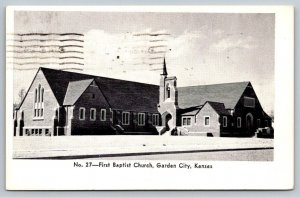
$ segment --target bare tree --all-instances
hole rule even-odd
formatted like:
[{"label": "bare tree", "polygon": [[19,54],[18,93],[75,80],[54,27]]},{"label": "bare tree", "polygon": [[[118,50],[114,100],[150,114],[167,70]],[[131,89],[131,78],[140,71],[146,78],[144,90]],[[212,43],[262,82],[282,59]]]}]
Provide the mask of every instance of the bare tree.
[{"label": "bare tree", "polygon": [[18,94],[19,98],[19,100],[21,103],[22,101],[25,96],[25,89],[23,88],[21,89],[20,90]]}]

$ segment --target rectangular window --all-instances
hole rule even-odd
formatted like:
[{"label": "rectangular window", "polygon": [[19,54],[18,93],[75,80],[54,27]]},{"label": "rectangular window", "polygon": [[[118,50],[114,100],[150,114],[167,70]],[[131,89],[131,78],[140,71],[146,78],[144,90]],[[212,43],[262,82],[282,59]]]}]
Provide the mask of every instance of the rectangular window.
[{"label": "rectangular window", "polygon": [[106,121],[106,109],[101,109],[100,118],[101,121]]},{"label": "rectangular window", "polygon": [[182,125],[185,126],[190,126],[191,124],[191,117],[182,117]]},{"label": "rectangular window", "polygon": [[111,122],[114,122],[114,112],[115,111],[111,110]]},{"label": "rectangular window", "polygon": [[157,114],[153,114],[152,117],[152,124],[156,126],[159,125],[159,115]]},{"label": "rectangular window", "polygon": [[206,116],[205,118],[204,116],[204,126],[208,127],[209,125],[210,127],[210,117]]},{"label": "rectangular window", "polygon": [[43,116],[43,107],[41,110],[41,116]]},{"label": "rectangular window", "polygon": [[130,118],[129,115],[130,115],[129,112],[123,112],[122,115],[122,124],[125,125],[129,125]]},{"label": "rectangular window", "polygon": [[187,125],[191,125],[191,118],[187,118]]},{"label": "rectangular window", "polygon": [[42,129],[39,129],[39,134],[41,137],[42,133]]},{"label": "rectangular window", "polygon": [[79,107],[79,120],[85,120],[85,108],[81,107],[80,109]]},{"label": "rectangular window", "polygon": [[183,118],[183,122],[182,120],[183,124],[183,125],[187,125],[187,121],[186,118]]},{"label": "rectangular window", "polygon": [[237,117],[237,127],[240,128],[241,128],[241,117]]},{"label": "rectangular window", "polygon": [[259,119],[257,119],[257,127],[260,128],[261,126],[261,120]]},{"label": "rectangular window", "polygon": [[245,95],[244,100],[244,105],[245,107],[249,107],[254,108],[255,106],[255,99],[250,97],[246,97]]},{"label": "rectangular window", "polygon": [[265,127],[268,127],[269,126],[268,122],[269,124],[268,120],[265,120]]},{"label": "rectangular window", "polygon": [[145,113],[138,113],[138,125],[140,126],[144,126],[145,124]]},{"label": "rectangular window", "polygon": [[49,134],[49,129],[45,129],[45,135],[48,136]]},{"label": "rectangular window", "polygon": [[223,127],[227,127],[227,117],[225,116],[223,116]]},{"label": "rectangular window", "polygon": [[90,120],[95,121],[96,119],[96,109],[95,108],[91,108],[90,111]]}]

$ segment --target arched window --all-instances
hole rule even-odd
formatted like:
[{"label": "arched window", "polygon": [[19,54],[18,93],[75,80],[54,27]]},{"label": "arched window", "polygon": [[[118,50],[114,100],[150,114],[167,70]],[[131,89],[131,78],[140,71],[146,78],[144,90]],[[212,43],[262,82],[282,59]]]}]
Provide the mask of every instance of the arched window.
[{"label": "arched window", "polygon": [[41,95],[41,85],[39,83],[38,90],[38,102],[40,102],[41,98],[40,99]]},{"label": "arched window", "polygon": [[35,104],[37,101],[37,89],[35,89],[35,93],[34,100]]},{"label": "arched window", "polygon": [[41,93],[41,102],[44,102],[44,88],[42,88]]},{"label": "arched window", "polygon": [[37,88],[35,89],[34,94],[34,110],[33,114],[34,118],[43,118],[44,114],[44,88],[39,84]]},{"label": "arched window", "polygon": [[170,88],[168,83],[166,88],[167,98],[170,98]]}]

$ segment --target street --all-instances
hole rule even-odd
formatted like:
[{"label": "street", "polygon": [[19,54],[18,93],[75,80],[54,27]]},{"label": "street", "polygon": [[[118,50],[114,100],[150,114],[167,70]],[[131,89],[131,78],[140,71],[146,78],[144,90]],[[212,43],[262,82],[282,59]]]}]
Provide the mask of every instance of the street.
[{"label": "street", "polygon": [[237,150],[223,151],[201,152],[186,153],[166,154],[162,154],[142,155],[124,156],[102,157],[101,156],[97,158],[83,158],[86,159],[91,159],[100,160],[98,159],[107,160],[194,160],[217,161],[273,161],[273,154],[274,150],[272,149],[261,149],[257,150]]}]

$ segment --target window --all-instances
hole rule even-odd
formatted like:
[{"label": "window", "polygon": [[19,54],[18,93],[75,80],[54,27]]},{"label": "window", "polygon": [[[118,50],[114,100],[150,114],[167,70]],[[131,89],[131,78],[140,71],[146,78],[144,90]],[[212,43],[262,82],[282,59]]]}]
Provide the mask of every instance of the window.
[{"label": "window", "polygon": [[153,114],[152,117],[152,124],[156,126],[159,125],[159,115],[157,114]]},{"label": "window", "polygon": [[261,124],[261,120],[259,119],[257,119],[257,127],[260,128]]},{"label": "window", "polygon": [[167,94],[167,98],[170,98],[170,88],[168,83],[166,89]]},{"label": "window", "polygon": [[41,137],[42,133],[42,129],[39,129],[39,134]]},{"label": "window", "polygon": [[35,89],[34,96],[34,111],[33,115],[34,113],[34,118],[42,118],[44,114],[44,87],[43,89],[39,83],[38,88]]},{"label": "window", "polygon": [[145,113],[138,113],[138,125],[141,126],[145,125]]},{"label": "window", "polygon": [[44,88],[42,88],[41,93],[41,102],[44,102]]},{"label": "window", "polygon": [[101,109],[100,116],[100,120],[102,121],[106,121],[106,109]]},{"label": "window", "polygon": [[125,125],[129,125],[129,114],[130,116],[129,112],[123,112],[122,115],[122,124]]},{"label": "window", "polygon": [[114,122],[114,112],[115,111],[111,110],[111,122]]},{"label": "window", "polygon": [[90,111],[90,120],[95,121],[96,119],[96,109],[95,108],[91,108]]},{"label": "window", "polygon": [[190,126],[191,124],[191,117],[182,117],[182,125],[185,126]]},{"label": "window", "polygon": [[269,124],[268,120],[265,120],[265,127],[268,127],[269,125]]},{"label": "window", "polygon": [[45,129],[45,134],[47,137],[50,133],[49,134],[49,129]]},{"label": "window", "polygon": [[255,106],[255,99],[250,97],[246,97],[245,95],[244,100],[244,105],[245,107],[249,107],[254,108]]},{"label": "window", "polygon": [[39,83],[38,90],[38,102],[40,102],[41,98],[41,85]]},{"label": "window", "polygon": [[80,109],[79,107],[79,120],[85,120],[85,108],[81,107]]},{"label": "window", "polygon": [[237,117],[237,127],[240,128],[241,128],[241,117]]},{"label": "window", "polygon": [[223,116],[223,127],[227,127],[227,117],[225,116]]},{"label": "window", "polygon": [[34,104],[35,103],[37,103],[37,89],[35,89]]},{"label": "window", "polygon": [[92,94],[92,99],[95,99],[95,94]]},{"label": "window", "polygon": [[206,127],[210,126],[210,117],[206,116],[204,118],[204,126],[206,126]]}]

